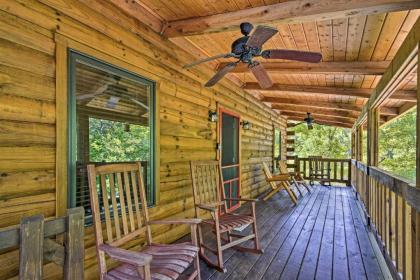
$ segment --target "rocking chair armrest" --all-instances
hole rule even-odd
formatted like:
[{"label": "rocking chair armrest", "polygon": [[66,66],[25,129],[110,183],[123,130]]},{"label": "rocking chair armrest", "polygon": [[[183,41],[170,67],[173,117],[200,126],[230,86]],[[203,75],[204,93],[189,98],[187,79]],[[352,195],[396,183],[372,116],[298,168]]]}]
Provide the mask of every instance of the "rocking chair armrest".
[{"label": "rocking chair armrest", "polygon": [[98,248],[112,258],[121,262],[136,266],[144,266],[150,264],[152,260],[152,256],[148,254],[146,254],[139,252],[127,250],[115,247],[110,246],[110,245],[103,244]]},{"label": "rocking chair armrest", "polygon": [[232,198],[228,197],[230,198],[225,198],[225,200],[230,201],[238,201],[253,202],[257,202],[258,200],[258,199],[242,198]]},{"label": "rocking chair armrest", "polygon": [[224,202],[217,202],[219,203],[205,204],[196,204],[196,207],[198,207],[204,210],[210,211],[212,212],[216,212],[220,206],[224,205]]},{"label": "rocking chair armrest", "polygon": [[290,175],[288,174],[278,174],[280,175],[275,175],[271,178],[266,178],[266,181],[270,182],[281,181],[285,181],[290,179]]},{"label": "rocking chair armrest", "polygon": [[150,225],[155,224],[191,224],[189,225],[196,224],[200,224],[202,220],[203,219],[191,218],[189,219],[175,219],[173,220],[169,219],[161,220],[149,221],[148,224]]}]

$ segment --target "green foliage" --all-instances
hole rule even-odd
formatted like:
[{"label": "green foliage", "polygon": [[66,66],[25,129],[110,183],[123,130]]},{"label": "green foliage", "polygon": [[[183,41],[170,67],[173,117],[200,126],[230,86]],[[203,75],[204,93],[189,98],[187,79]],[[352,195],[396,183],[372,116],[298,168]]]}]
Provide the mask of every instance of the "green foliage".
[{"label": "green foliage", "polygon": [[380,128],[379,133],[379,167],[406,178],[414,181],[416,177],[416,110],[413,110]]},{"label": "green foliage", "polygon": [[305,124],[302,124],[295,127],[294,130],[296,132],[295,151],[298,157],[318,156],[322,156],[326,158],[350,158],[351,140],[351,134],[350,129],[314,124],[313,130],[309,130]]},{"label": "green foliage", "polygon": [[89,142],[90,146],[89,150],[90,161],[97,162],[108,162],[141,161],[148,161],[150,145],[150,132],[149,127],[112,121],[100,119],[90,118],[89,121]]}]

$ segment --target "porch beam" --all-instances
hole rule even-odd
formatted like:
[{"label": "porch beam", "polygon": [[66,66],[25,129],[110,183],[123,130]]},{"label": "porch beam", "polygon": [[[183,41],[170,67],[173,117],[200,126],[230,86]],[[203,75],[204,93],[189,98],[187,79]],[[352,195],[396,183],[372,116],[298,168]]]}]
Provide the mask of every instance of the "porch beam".
[{"label": "porch beam", "polygon": [[[262,62],[262,64],[267,71],[280,74],[318,74],[322,73],[326,74],[333,73],[355,75],[382,75],[385,71],[389,64],[389,61],[341,61],[339,62],[325,62],[315,63],[293,62]],[[241,62],[236,68],[231,71],[231,73],[245,73],[249,72],[248,65]],[[217,67],[218,70],[226,66],[228,62],[222,62]]]},{"label": "porch beam", "polygon": [[298,112],[300,112],[306,115],[306,113],[315,113],[324,115],[329,116],[338,117],[351,120],[352,122],[356,121],[358,114],[353,112],[349,112],[341,111],[329,108],[316,108],[308,106],[291,104],[272,104],[272,109],[283,111]]},{"label": "porch beam", "polygon": [[[352,124],[351,122],[347,122],[337,119],[339,120],[329,117],[327,117],[318,115],[314,115],[315,118],[317,123],[322,124],[337,126],[349,128],[351,128]],[[283,112],[285,113],[281,113],[288,118],[288,120],[300,121],[300,123],[303,119],[304,115],[302,114],[291,112]]]},{"label": "porch beam", "polygon": [[298,106],[298,105],[316,108],[326,108],[333,109],[341,111],[352,111],[358,113],[360,113],[362,109],[361,105],[341,103],[337,102],[327,102],[315,101],[311,101],[300,99],[283,98],[275,97],[265,97],[261,100],[264,102],[269,102],[273,104],[273,105],[280,104],[285,104]]},{"label": "porch beam", "polygon": [[[334,96],[352,97],[368,99],[372,93],[372,89],[358,88],[344,88],[321,86],[290,85],[286,84],[278,84],[280,83],[273,84],[273,86],[267,89],[262,89],[258,83],[246,83],[243,87],[243,89],[248,90],[257,90],[263,92],[287,93],[310,94],[315,96],[336,95]],[[397,100],[415,102],[417,98],[415,90],[397,90],[389,99]]]},{"label": "porch beam", "polygon": [[346,18],[350,16],[357,16],[406,10],[414,9],[420,7],[419,1],[415,0],[359,0],[337,1],[314,0],[300,1],[295,0],[280,3],[213,15],[197,17],[173,21],[168,22],[164,28],[163,33],[166,37],[175,37],[186,36],[237,30],[241,22],[252,20],[252,24],[292,24],[306,22],[312,22],[322,20],[328,20],[340,18]]}]

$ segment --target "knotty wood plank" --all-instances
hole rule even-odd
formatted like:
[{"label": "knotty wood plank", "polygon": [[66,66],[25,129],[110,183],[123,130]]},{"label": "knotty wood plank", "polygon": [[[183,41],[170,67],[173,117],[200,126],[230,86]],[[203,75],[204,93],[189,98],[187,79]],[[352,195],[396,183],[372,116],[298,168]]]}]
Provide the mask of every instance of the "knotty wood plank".
[{"label": "knotty wood plank", "polygon": [[318,257],[319,255],[324,228],[326,220],[327,211],[330,201],[332,201],[331,197],[335,194],[329,190],[328,195],[328,199],[324,203],[322,208],[318,216],[310,239],[303,259],[302,264],[299,269],[300,269],[298,279],[314,279],[316,271]]},{"label": "knotty wood plank", "polygon": [[333,256],[334,234],[334,227],[335,219],[334,221],[335,214],[336,200],[335,187],[330,191],[334,193],[329,200],[329,204],[327,210],[327,215],[324,228],[322,241],[321,242],[320,254],[318,260],[316,272],[316,278],[323,279],[328,279],[332,277],[332,273],[331,269],[333,262]]},{"label": "knotty wood plank", "polygon": [[366,274],[368,279],[384,279],[380,266],[378,262],[377,257],[374,252],[371,242],[368,236],[367,230],[363,222],[361,214],[356,203],[357,203],[353,198],[349,200],[350,208],[360,248],[363,248],[362,257],[363,262],[366,270]]},{"label": "knotty wood plank", "polygon": [[[307,204],[306,203],[310,196],[305,196],[297,207],[291,207],[292,205],[288,199],[288,206],[282,214],[274,217],[266,223],[271,226],[265,228],[267,229],[265,231],[261,237],[261,246],[266,249],[269,245],[286,223],[291,215],[300,208]],[[258,260],[262,256],[253,254],[245,254],[241,253],[238,255],[242,258],[240,262],[226,279],[243,279],[247,275],[249,271]]]},{"label": "knotty wood plank", "polygon": [[285,240],[279,249],[275,257],[272,261],[264,274],[263,279],[274,279],[279,278],[288,259],[299,237],[303,227],[308,219],[310,215],[313,211],[317,212],[320,206],[323,196],[324,191],[323,188],[319,187],[319,190],[315,196],[315,202],[309,206],[303,214],[296,221],[292,228],[288,234]]},{"label": "knotty wood plank", "polygon": [[365,268],[363,263],[361,249],[358,242],[356,231],[351,212],[349,204],[349,199],[354,199],[353,195],[349,189],[339,189],[342,196],[344,222],[345,226],[346,241],[346,245],[348,257],[348,265],[351,279],[366,279],[366,275]]},{"label": "knotty wood plank", "polygon": [[265,272],[276,255],[278,251],[282,245],[296,222],[302,217],[306,217],[314,202],[316,197],[319,192],[318,187],[304,206],[305,207],[300,208],[290,216],[284,227],[280,230],[273,241],[268,245],[264,252],[248,273],[244,279],[254,280],[255,279],[259,279],[263,277]]},{"label": "knotty wood plank", "polygon": [[[270,201],[270,205],[284,205],[286,206],[279,209],[274,209],[270,206],[267,207],[267,204],[263,202],[257,203],[256,207],[257,219],[257,223],[259,230],[259,235],[264,234],[260,229],[264,230],[264,227],[269,217],[276,216],[283,212],[286,212],[291,205],[290,200],[286,196],[282,196],[279,200],[277,195]],[[224,251],[224,256],[225,266],[228,272],[229,273],[238,263],[231,259],[235,254],[239,254],[239,252],[233,249],[228,250]],[[212,277],[220,277],[219,274],[227,276],[226,275],[210,268],[203,263],[201,270],[201,275],[203,279],[209,279]],[[242,213],[249,207],[246,205],[241,207],[238,211],[238,213]],[[211,239],[214,239],[214,235],[210,234],[204,236]],[[209,242],[210,246],[215,244],[214,240],[210,240],[213,242]]]},{"label": "knotty wood plank", "polygon": [[[325,205],[328,203],[330,192],[326,189],[320,186],[322,193],[321,192],[322,200],[320,203],[320,207],[316,209],[314,208],[311,212],[307,219],[303,228],[285,266],[281,275],[281,279],[297,279],[302,263],[306,251],[310,240],[313,235],[316,224],[317,226],[318,216],[325,217],[326,209]],[[325,220],[322,217],[321,220]]]},{"label": "knotty wood plank", "polygon": [[336,207],[335,212],[334,235],[334,239],[333,262],[333,279],[349,279],[349,273],[347,256],[346,239],[345,230],[346,232],[346,226],[344,222],[343,208],[343,204],[342,199],[343,199],[341,190],[337,188],[336,191]]}]

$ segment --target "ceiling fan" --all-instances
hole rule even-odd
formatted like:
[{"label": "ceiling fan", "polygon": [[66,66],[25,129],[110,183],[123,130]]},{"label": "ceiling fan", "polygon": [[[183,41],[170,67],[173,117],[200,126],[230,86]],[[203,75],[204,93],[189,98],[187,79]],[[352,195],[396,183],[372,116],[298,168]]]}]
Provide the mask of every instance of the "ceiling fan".
[{"label": "ceiling fan", "polygon": [[271,79],[261,63],[252,59],[255,57],[261,57],[267,59],[283,59],[314,63],[321,62],[322,54],[315,52],[281,49],[274,49],[262,50],[262,45],[278,32],[276,28],[265,26],[257,26],[254,32],[249,37],[249,35],[253,29],[253,24],[246,22],[240,24],[241,32],[244,36],[234,41],[231,47],[231,52],[226,54],[222,54],[200,60],[184,66],[186,68],[194,66],[198,64],[221,58],[235,58],[239,61],[229,63],[218,71],[205,85],[206,87],[210,87],[214,85],[237,66],[241,62],[249,65],[248,67],[255,77],[262,88],[269,88],[273,84]]},{"label": "ceiling fan", "polygon": [[306,124],[308,128],[308,130],[312,130],[313,128],[313,124],[316,123],[314,119],[308,111],[306,119],[305,117],[303,121],[303,122],[296,123],[293,127],[297,126],[301,124],[306,123]]}]

